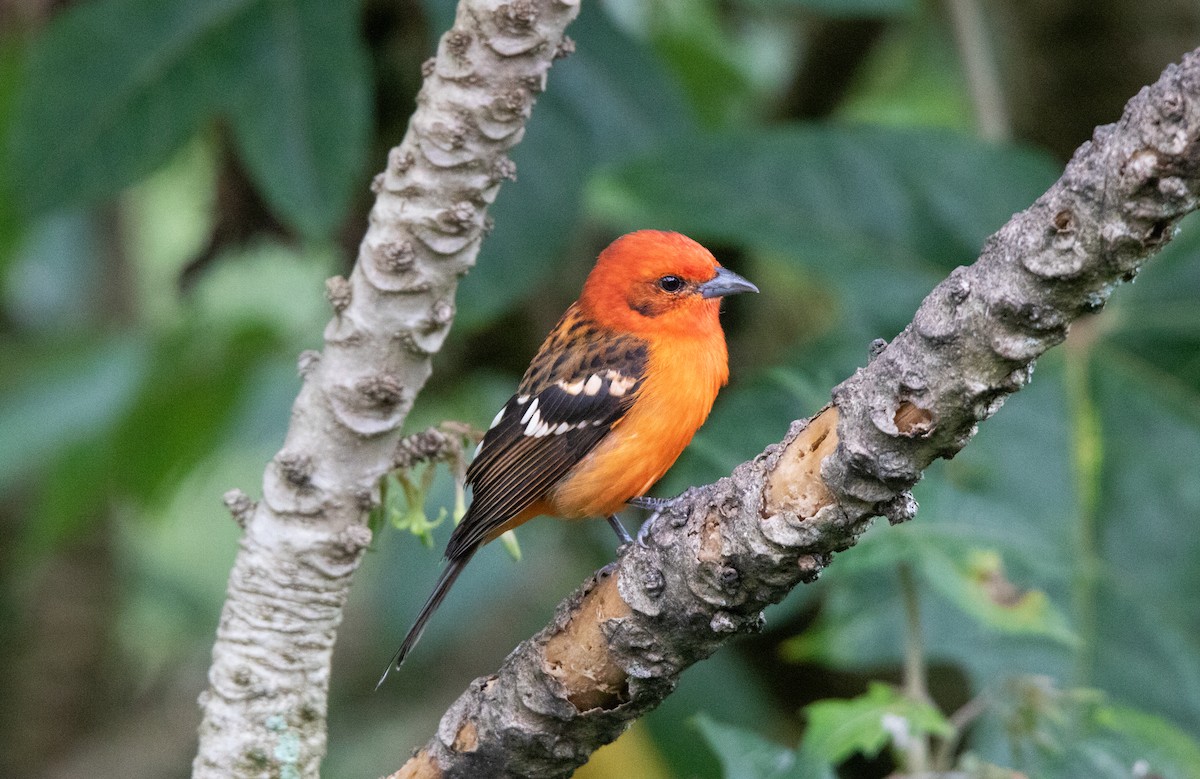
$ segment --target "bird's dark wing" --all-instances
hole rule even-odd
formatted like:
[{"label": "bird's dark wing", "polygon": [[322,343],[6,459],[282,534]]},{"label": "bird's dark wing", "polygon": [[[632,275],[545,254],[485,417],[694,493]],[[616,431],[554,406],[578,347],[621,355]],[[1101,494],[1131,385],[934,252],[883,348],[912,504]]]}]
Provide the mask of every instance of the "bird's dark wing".
[{"label": "bird's dark wing", "polygon": [[498,414],[466,473],[474,494],[468,512],[449,540],[446,555],[451,561],[471,552],[485,539],[540,498],[598,444],[631,407],[642,384],[647,362],[647,346],[637,338],[601,331],[571,310],[543,345],[526,374],[519,389]]}]

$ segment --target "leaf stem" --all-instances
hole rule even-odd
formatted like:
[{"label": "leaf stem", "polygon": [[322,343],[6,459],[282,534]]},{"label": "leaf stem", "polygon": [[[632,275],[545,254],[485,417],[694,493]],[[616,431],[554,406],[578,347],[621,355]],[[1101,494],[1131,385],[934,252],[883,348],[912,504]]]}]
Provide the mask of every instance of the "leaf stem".
[{"label": "leaf stem", "polygon": [[1097,628],[1096,607],[1097,590],[1102,563],[1098,550],[1098,511],[1103,461],[1103,446],[1102,435],[1090,384],[1090,339],[1083,338],[1067,345],[1065,352],[1065,379],[1070,418],[1071,455],[1079,506],[1075,524],[1075,534],[1077,567],[1072,584],[1072,598],[1080,639],[1080,646],[1075,673],[1076,686],[1087,686],[1091,678],[1095,656]]},{"label": "leaf stem", "polygon": [[[931,698],[928,692],[920,610],[919,595],[915,578],[908,563],[901,562],[898,566],[898,574],[905,615],[905,632],[903,678],[903,688],[906,696],[915,702],[930,703]],[[913,734],[903,749],[906,765],[906,774],[921,776],[929,770],[929,744],[927,736]]]}]

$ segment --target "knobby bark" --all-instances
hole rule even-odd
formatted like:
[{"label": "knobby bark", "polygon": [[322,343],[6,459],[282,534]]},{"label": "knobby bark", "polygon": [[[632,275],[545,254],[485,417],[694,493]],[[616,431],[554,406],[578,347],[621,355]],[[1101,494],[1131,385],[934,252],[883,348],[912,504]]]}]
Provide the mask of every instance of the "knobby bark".
[{"label": "knobby bark", "polygon": [[441,38],[436,58],[426,63],[424,84],[404,141],[390,153],[387,168],[372,184],[377,196],[352,276],[331,279],[326,288],[335,316],[325,331],[325,350],[301,355],[303,386],[295,402],[285,444],[264,472],[262,501],[255,503],[237,490],[227,495],[227,504],[245,530],[232,572],[215,642],[208,688],[201,696],[200,746],[192,768],[196,777],[315,777],[325,749],[325,721],[331,652],[352,577],[371,538],[364,520],[377,499],[379,478],[392,466],[401,424],[430,371],[430,356],[440,348],[454,315],[453,295],[459,278],[472,266],[485,228],[487,207],[515,169],[505,153],[520,140],[537,94],[543,89],[551,62],[572,46],[563,31],[578,12],[578,0],[463,0],[454,27]]},{"label": "knobby bark", "polygon": [[832,391],[832,403],[810,420],[796,421],[783,439],[715,484],[690,490],[656,522],[645,547],[634,543],[559,606],[550,625],[515,649],[496,673],[475,680],[445,714],[434,736],[394,777],[560,777],[569,773],[672,691],[681,672],[742,633],[760,629],[763,608],[819,574],[834,553],[851,547],[875,515],[897,522],[912,518],[917,506],[909,491],[932,460],[957,454],[1008,396],[1029,382],[1037,356],[1064,340],[1072,320],[1100,309],[1118,283],[1133,279],[1144,261],[1170,240],[1177,220],[1197,207],[1200,180],[1200,54],[1197,49],[1130,101],[1119,123],[1097,128],[1092,139],[1078,149],[1058,182],[987,241],[976,263],[954,271],[927,296],[910,324],[891,344],[873,344],[871,361]]}]

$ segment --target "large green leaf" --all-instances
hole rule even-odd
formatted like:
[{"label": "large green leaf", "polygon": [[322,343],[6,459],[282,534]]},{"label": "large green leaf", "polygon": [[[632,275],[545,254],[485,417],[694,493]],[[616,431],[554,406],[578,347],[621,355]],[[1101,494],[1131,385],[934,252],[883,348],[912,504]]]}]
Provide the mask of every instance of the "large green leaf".
[{"label": "large green leaf", "polygon": [[[707,777],[715,775],[712,757],[706,750],[696,748],[696,734],[693,727],[698,712],[713,711],[723,716],[736,711],[737,726],[756,732],[770,732],[789,720],[793,705],[778,698],[771,682],[749,668],[742,657],[734,652],[718,652],[704,662],[694,665],[680,678],[678,687],[658,708],[647,714],[645,721],[657,745],[661,748],[674,776]],[[719,702],[714,699],[714,690],[720,690]]]},{"label": "large green leaf", "polygon": [[10,146],[13,174],[24,203],[38,210],[108,194],[150,170],[188,137],[215,104],[214,85],[207,83],[205,50],[252,5],[251,0],[208,0],[204,2],[162,2],[158,0],[98,0],[77,5],[58,16],[32,47]]},{"label": "large green leaf", "polygon": [[366,53],[358,38],[358,2],[315,0],[259,0],[236,28],[229,30],[230,46],[236,56],[237,80],[222,104],[229,112],[238,147],[256,181],[271,205],[293,225],[312,236],[328,235],[344,215],[364,165],[371,123],[370,79]]},{"label": "large green leaf", "polygon": [[976,114],[962,65],[961,53],[951,27],[936,7],[923,3],[906,23],[888,25],[859,68],[845,98],[835,111],[835,117],[842,120],[907,127],[942,127],[975,133]]},{"label": "large green leaf", "polygon": [[249,166],[272,206],[287,221],[308,234],[326,233],[344,211],[366,144],[369,111],[365,58],[355,32],[357,3],[321,3],[314,0],[93,0],[62,13],[36,42],[30,56],[9,148],[15,187],[27,208],[37,212],[110,194],[156,167],[207,119],[220,112],[228,116]]},{"label": "large green leaf", "polygon": [[[229,323],[224,328],[182,329],[153,342],[120,340],[81,359],[76,354],[64,362],[71,368],[65,375],[35,376],[22,391],[14,392],[9,411],[12,449],[0,449],[8,460],[20,457],[22,444],[29,464],[40,469],[37,499],[29,513],[38,520],[25,528],[25,541],[32,550],[44,550],[81,529],[104,513],[98,510],[116,495],[145,507],[166,496],[180,477],[239,432],[230,428],[239,417],[247,388],[257,380],[252,368],[278,349],[279,341],[267,328],[251,323]],[[274,416],[282,422],[282,409],[274,409]]]},{"label": "large green leaf", "polygon": [[[903,565],[912,569],[919,589],[937,594],[939,599],[920,598],[923,610],[930,611],[938,624],[956,617],[945,609],[948,604],[958,610],[959,629],[967,627],[962,617],[974,622],[972,633],[1043,638],[1071,647],[1078,642],[1063,612],[1043,591],[1010,580],[1001,552],[974,545],[969,533],[942,523],[925,522],[898,528],[874,527],[855,548],[855,553],[839,559],[835,581],[853,587],[857,594],[841,601],[831,594],[836,610],[826,609],[816,627],[784,643],[781,651],[791,660],[835,661],[844,654],[839,645],[845,638],[842,618],[863,622],[858,601],[873,598],[884,601],[884,608],[894,611],[897,628],[900,605],[896,571]],[[934,655],[942,655],[948,647],[938,641],[929,648]],[[866,623],[879,617],[873,611],[866,611]],[[831,622],[839,623],[839,629],[828,630]],[[1020,555],[1009,547],[1009,556]],[[843,615],[843,608],[853,613]]]}]

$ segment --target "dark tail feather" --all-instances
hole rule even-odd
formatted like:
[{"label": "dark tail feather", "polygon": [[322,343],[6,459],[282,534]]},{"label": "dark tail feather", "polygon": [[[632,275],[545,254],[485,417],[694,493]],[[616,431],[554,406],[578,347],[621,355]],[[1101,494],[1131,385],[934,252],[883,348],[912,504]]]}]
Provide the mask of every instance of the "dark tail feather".
[{"label": "dark tail feather", "polygon": [[464,556],[448,561],[434,588],[404,640],[392,658],[376,686],[376,691],[383,684],[393,667],[398,668],[420,638],[430,618],[444,599],[448,591],[476,550],[471,548]]}]

